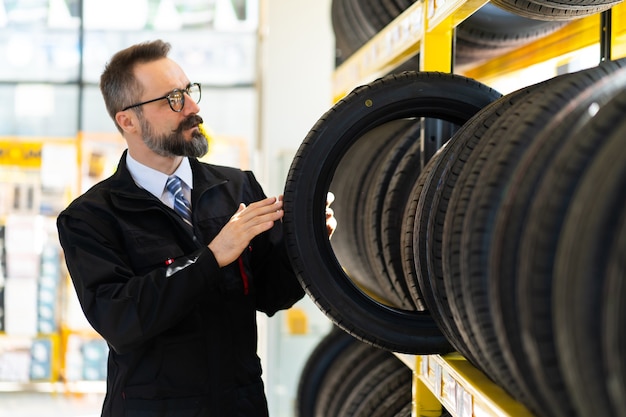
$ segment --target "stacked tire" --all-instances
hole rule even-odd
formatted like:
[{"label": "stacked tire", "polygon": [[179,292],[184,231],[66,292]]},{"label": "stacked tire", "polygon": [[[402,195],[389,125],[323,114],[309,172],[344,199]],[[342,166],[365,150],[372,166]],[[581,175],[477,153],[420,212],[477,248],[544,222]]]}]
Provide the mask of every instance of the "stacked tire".
[{"label": "stacked tire", "polygon": [[[494,0],[482,7],[457,26],[456,31],[456,46],[453,57],[456,69],[470,66],[551,34],[573,20],[602,12],[619,3],[622,0]],[[336,64],[341,64],[362,46],[415,2],[411,0],[332,0],[331,17],[336,43]],[[402,65],[403,70],[419,70],[419,57],[415,57]]]},{"label": "stacked tire", "polygon": [[[626,61],[605,62],[587,70],[561,75],[503,96],[476,81],[449,74],[409,72],[388,76],[356,89],[326,113],[308,134],[292,163],[285,189],[285,230],[293,264],[306,291],[333,322],[345,332],[378,349],[418,354],[459,352],[538,416],[626,415],[623,394],[626,390],[625,285],[626,203]],[[331,242],[325,237],[324,202],[327,190],[335,194],[334,208],[339,225]],[[428,141],[446,143],[431,157],[422,153]]]},{"label": "stacked tire", "polygon": [[[285,211],[284,226],[292,263],[307,292],[322,310],[340,327],[359,339],[381,348],[404,353],[438,353],[453,350],[419,296],[420,289],[405,279],[400,254],[404,213],[412,183],[419,177],[422,155],[419,149],[421,126],[427,120],[438,120],[457,127],[463,125],[485,106],[500,97],[499,93],[478,82],[452,74],[408,72],[387,77],[356,89],[327,112],[310,131],[297,152],[289,171],[284,196]],[[329,242],[323,213],[328,190],[334,191],[336,197],[333,208],[340,225]],[[429,141],[446,142],[454,129],[442,127],[429,132]]]},{"label": "stacked tire", "polygon": [[335,327],[315,348],[306,363],[301,375],[297,394],[296,413],[297,417],[345,417],[349,416],[392,417],[410,417],[412,409],[412,371],[391,353],[361,342]]},{"label": "stacked tire", "polygon": [[[619,128],[613,114],[620,111],[620,94],[626,90],[626,72],[623,61],[605,63],[596,68],[557,77],[510,94],[488,106],[460,131],[432,160],[434,167],[418,200],[431,199],[429,204],[420,204],[414,231],[416,259],[426,260],[419,276],[421,286],[445,297],[435,297],[436,303],[430,309],[443,327],[453,329],[453,345],[489,376],[539,415],[561,416],[592,415],[603,409],[607,415],[615,415],[608,399],[609,390],[601,363],[592,366],[601,356],[602,302],[603,263],[583,257],[578,264],[572,254],[594,249],[582,235],[571,230],[587,226],[598,233],[591,218],[573,214],[590,199],[599,204],[613,198],[615,192],[597,194],[598,186],[613,177],[606,162],[596,162],[601,167],[592,192],[577,194],[597,153],[605,146],[618,147],[609,140]],[[626,206],[622,205],[603,215],[602,221],[619,222]],[[611,140],[626,147],[626,136]],[[602,249],[610,251],[613,245],[609,239]],[[468,159],[457,158],[454,152],[464,153]],[[440,270],[428,259],[438,259]],[[602,238],[611,238],[603,228]],[[615,173],[623,182],[624,174]],[[595,413],[587,407],[595,405]],[[591,267],[600,269],[592,274]]]}]

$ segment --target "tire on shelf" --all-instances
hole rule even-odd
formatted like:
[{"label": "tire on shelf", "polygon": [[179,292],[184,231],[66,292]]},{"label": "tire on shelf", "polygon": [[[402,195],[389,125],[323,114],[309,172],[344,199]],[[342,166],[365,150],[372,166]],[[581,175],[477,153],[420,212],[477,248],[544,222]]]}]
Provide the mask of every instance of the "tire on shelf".
[{"label": "tire on shelf", "polygon": [[[456,75],[434,72],[406,72],[384,77],[354,90],[325,113],[312,128],[300,147],[289,170],[284,193],[284,223],[287,248],[296,273],[307,293],[324,313],[337,325],[357,338],[380,348],[404,353],[421,354],[450,352],[451,347],[428,312],[400,310],[368,295],[343,267],[344,263],[359,256],[354,250],[356,236],[344,233],[351,229],[341,222],[357,222],[363,220],[351,218],[355,210],[344,196],[350,193],[350,189],[335,189],[332,185],[344,182],[346,177],[355,176],[353,171],[341,169],[344,165],[355,166],[345,156],[360,147],[370,148],[376,144],[375,137],[367,133],[385,124],[421,117],[435,118],[462,125],[481,109],[502,95],[477,81]],[[324,217],[324,207],[328,190],[335,194],[334,210],[339,223],[331,242],[327,236]]]},{"label": "tire on shelf", "polygon": [[[560,142],[554,138],[557,128],[565,139],[583,119],[590,105],[607,101],[626,80],[623,75],[621,82],[611,83],[613,73],[620,70],[620,64],[610,63],[576,73],[562,75],[549,80],[510,109],[486,132],[481,142],[482,149],[467,162],[474,174],[467,177],[464,184],[471,192],[463,210],[463,222],[459,247],[460,279],[464,307],[471,327],[482,350],[492,363],[493,378],[515,398],[524,403],[532,410],[545,409],[546,399],[535,388],[537,384],[528,359],[522,348],[516,285],[517,248],[522,230],[521,219],[525,217],[528,202],[533,188],[529,185],[545,168],[537,162],[550,157],[549,151]],[[515,170],[520,164],[521,170],[530,165],[534,169],[519,173]],[[520,163],[530,148],[534,153]],[[527,307],[536,309],[537,303],[534,299]]]},{"label": "tire on shelf", "polygon": [[489,59],[548,35],[563,27],[568,22],[558,21],[550,21],[531,19],[509,11],[505,10],[493,3],[487,3],[465,20],[457,27],[456,34],[455,65],[460,67]]},{"label": "tire on shelf", "polygon": [[321,339],[312,351],[304,365],[300,376],[297,390],[295,411],[297,417],[316,417],[315,413],[315,409],[319,400],[320,391],[322,391],[327,376],[332,370],[343,353],[355,345],[360,343],[353,337],[334,325],[328,334]]},{"label": "tire on shelf", "polygon": [[[334,366],[328,370],[323,387],[320,391],[315,409],[315,417],[343,417],[341,411],[359,383],[367,379],[375,368],[383,364],[387,364],[390,356],[399,361],[389,352],[359,341],[355,339],[355,343],[348,349],[336,360]],[[410,372],[407,367],[402,364],[406,370]]]},{"label": "tire on shelf", "polygon": [[366,42],[363,38],[351,28],[348,19],[349,13],[345,9],[345,0],[332,0],[331,5],[331,22],[335,38],[336,55],[335,59],[336,67],[348,58]]},{"label": "tire on shelf", "polygon": [[609,9],[614,5],[619,3],[619,1],[609,1],[583,0],[579,1],[571,0],[556,1],[550,0],[534,0],[530,1],[524,0],[493,0],[492,3],[503,9],[515,14],[532,19],[551,21],[569,21],[599,13]]},{"label": "tire on shelf", "polygon": [[444,230],[444,223],[450,197],[458,176],[473,150],[477,145],[485,131],[498,119],[501,114],[535,87],[528,87],[502,97],[486,106],[459,129],[446,145],[430,160],[417,181],[411,194],[412,199],[404,216],[403,235],[403,253],[405,253],[405,277],[412,282],[414,287],[427,289],[430,293],[428,305],[432,315],[449,338],[454,347],[479,369],[488,369],[488,363],[481,353],[467,320],[464,309],[456,307],[455,303],[448,297],[461,295],[453,292],[453,287],[446,290],[446,286],[457,285],[444,276],[444,267],[442,242]]},{"label": "tire on shelf", "polygon": [[[433,233],[441,240],[441,280],[437,279],[438,272],[436,267],[432,266],[434,285],[440,292],[445,293],[448,305],[453,321],[450,326],[459,330],[459,338],[470,351],[469,359],[480,369],[495,382],[502,386],[507,386],[509,375],[505,373],[506,378],[502,381],[496,368],[504,366],[503,352],[495,347],[485,350],[482,330],[474,317],[469,315],[465,292],[461,256],[464,249],[462,241],[464,234],[463,226],[469,202],[478,183],[477,178],[485,162],[483,155],[486,148],[492,148],[494,144],[483,138],[490,130],[503,124],[503,116],[514,110],[516,105],[537,88],[545,87],[549,80],[513,92],[492,103],[463,126],[443,151],[450,154],[442,158],[442,167],[436,171],[445,183],[446,191],[444,196],[435,194],[435,198],[439,199],[437,209],[443,211],[443,226],[433,229]],[[432,227],[442,219],[428,219],[425,227]],[[486,299],[486,293],[484,289],[479,295]],[[432,193],[432,189],[425,192]]]},{"label": "tire on shelf", "polygon": [[375,417],[386,417],[390,416],[397,417],[404,417],[406,414],[406,408],[412,406],[412,377],[410,369],[408,374],[404,371],[397,371],[393,378],[389,378],[382,384],[374,389],[368,397],[367,402],[364,406],[357,409],[355,415]]},{"label": "tire on shelf", "polygon": [[[622,91],[612,102],[602,107],[587,129],[581,130],[580,135],[585,134],[601,137],[599,148],[584,171],[579,171],[580,176],[564,220],[555,257],[554,280],[554,313],[556,340],[559,354],[558,358],[568,387],[580,415],[622,415],[624,410],[613,408],[623,402],[623,392],[616,392],[616,377],[623,381],[623,351],[619,355],[619,361],[609,364],[612,369],[610,378],[603,364],[612,357],[605,358],[606,349],[602,343],[610,337],[622,337],[623,329],[618,329],[618,334],[611,335],[608,331],[615,328],[611,320],[623,321],[623,317],[613,316],[607,317],[605,309],[612,297],[607,295],[605,286],[612,260],[610,256],[617,249],[616,242],[624,238],[615,233],[624,230],[623,223],[626,216],[626,160],[624,151],[626,134],[626,124],[623,116],[626,109],[626,91]],[[618,257],[623,263],[623,252]],[[623,275],[617,279],[623,281]]]},{"label": "tire on shelf", "polygon": [[[407,310],[417,310],[417,306],[410,295],[406,280],[393,277],[387,267],[388,263],[399,258],[397,252],[386,259],[383,246],[383,219],[385,215],[383,207],[390,193],[390,183],[400,162],[412,146],[420,144],[421,126],[420,120],[416,120],[403,130],[394,146],[384,155],[378,155],[379,164],[377,169],[370,167],[365,168],[373,175],[372,185],[366,190],[362,189],[365,199],[365,204],[355,204],[355,217],[364,219],[358,223],[363,233],[357,241],[362,239],[365,244],[365,258],[369,261],[371,274],[376,277],[380,287],[384,289],[384,293],[392,295],[396,301],[393,306]],[[419,172],[420,165],[416,164],[413,169]],[[386,141],[382,136],[380,141]]]},{"label": "tire on shelf", "polygon": [[379,173],[386,170],[385,163],[388,155],[397,153],[396,148],[402,145],[403,136],[416,124],[413,120],[397,120],[375,127],[360,137],[359,142],[367,146],[354,146],[346,152],[332,186],[333,190],[341,190],[342,198],[333,204],[334,213],[340,212],[344,220],[341,233],[334,235],[333,242],[338,246],[343,268],[349,272],[350,276],[360,287],[376,297],[387,305],[402,308],[407,305],[403,302],[410,297],[402,292],[402,287],[392,287],[393,283],[388,277],[384,268],[379,268],[376,259],[378,252],[371,247],[375,244],[368,243],[372,217],[379,217],[377,213],[371,214],[370,206],[376,206],[382,193],[375,194],[376,185],[379,181]]},{"label": "tire on shelf", "polygon": [[[543,181],[554,166],[554,159],[561,149],[566,148],[574,135],[592,117],[594,109],[607,103],[617,92],[626,87],[626,61],[603,63],[597,67],[557,77],[548,87],[534,93],[535,97],[518,106],[517,111],[520,115],[507,130],[508,137],[515,137],[520,144],[502,144],[495,156],[506,169],[497,169],[493,175],[507,178],[484,195],[491,200],[492,213],[487,228],[491,230],[488,268],[490,300],[497,337],[506,359],[518,382],[525,390],[534,392],[543,409],[549,409],[554,416],[573,415],[572,402],[565,390],[555,351],[551,320],[543,314],[550,311],[552,292],[550,287],[551,275],[540,271],[521,273],[534,263],[533,256],[522,251],[526,232],[534,228],[535,223],[544,224],[552,209],[546,207],[542,212],[532,211],[532,205],[538,200],[547,199],[553,208],[558,194],[555,187],[549,186],[549,194],[537,195]],[[553,230],[562,220],[550,217],[555,222],[544,230]],[[541,259],[546,259],[547,251],[539,255]],[[494,173],[493,166],[486,169]]]},{"label": "tire on shelf", "polygon": [[443,305],[448,303],[445,299],[437,299],[435,293],[428,276],[424,277],[419,264],[423,264],[425,253],[417,249],[415,244],[419,237],[415,233],[417,223],[422,215],[418,202],[424,191],[425,181],[429,176],[442,154],[442,150],[448,146],[447,142],[442,149],[430,158],[411,190],[408,203],[403,216],[402,237],[402,256],[404,268],[404,274],[412,297],[420,297],[436,323],[453,347],[458,351],[464,354],[469,352],[460,340],[457,332],[449,326],[447,321],[442,318]]},{"label": "tire on shelf", "polygon": [[[376,417],[388,415],[394,415],[398,412],[408,403],[412,403],[412,371],[393,354],[386,351],[380,351],[384,353],[378,363],[372,365],[360,380],[353,379],[354,384],[350,386],[350,391],[345,397],[341,408],[335,414],[330,414],[338,417],[347,416],[363,416]],[[394,402],[385,402],[389,398],[393,398]]]},{"label": "tire on shelf", "polygon": [[405,262],[405,257],[402,250],[402,241],[403,237],[402,226],[404,222],[406,209],[411,194],[411,190],[421,172],[421,141],[416,141],[406,152],[397,167],[390,181],[387,191],[387,196],[383,201],[381,228],[381,243],[383,250],[383,257],[389,278],[393,283],[401,288],[406,288],[406,294],[410,296],[415,310],[423,312],[426,308],[419,288],[415,285],[411,286],[407,279],[404,264],[413,265],[411,251],[411,259]]},{"label": "tire on shelf", "polygon": [[[502,54],[506,51],[547,35],[559,29],[569,21],[589,14],[601,12],[617,1],[605,1],[595,7],[591,2],[578,6],[580,10],[574,10],[574,5],[563,2],[554,7],[539,7],[536,2],[524,2],[521,6],[519,1],[499,0],[500,3],[487,3],[457,26],[456,37],[455,65],[464,66]],[[338,53],[336,64],[341,64],[383,28],[415,2],[411,1],[394,2],[389,0],[382,2],[378,0],[359,1],[351,0],[332,0],[331,15]],[[394,72],[419,69],[419,59],[415,56],[403,64]]]},{"label": "tire on shelf", "polygon": [[626,350],[626,334],[623,330],[626,326],[626,286],[624,280],[626,273],[626,265],[623,261],[623,255],[626,251],[626,212],[624,212],[616,230],[617,240],[612,246],[606,269],[606,296],[603,309],[602,321],[604,366],[607,371],[606,381],[609,398],[614,410],[626,410],[626,398],[623,394],[626,390],[626,360],[623,354]]}]

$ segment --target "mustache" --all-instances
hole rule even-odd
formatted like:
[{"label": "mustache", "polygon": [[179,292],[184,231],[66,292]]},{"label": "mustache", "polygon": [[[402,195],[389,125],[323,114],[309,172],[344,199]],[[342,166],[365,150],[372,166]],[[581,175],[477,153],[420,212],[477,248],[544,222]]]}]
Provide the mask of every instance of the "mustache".
[{"label": "mustache", "polygon": [[197,115],[191,115],[181,122],[178,127],[175,131],[175,133],[182,133],[183,130],[186,130],[196,126],[199,124],[203,123],[203,120],[201,116]]}]

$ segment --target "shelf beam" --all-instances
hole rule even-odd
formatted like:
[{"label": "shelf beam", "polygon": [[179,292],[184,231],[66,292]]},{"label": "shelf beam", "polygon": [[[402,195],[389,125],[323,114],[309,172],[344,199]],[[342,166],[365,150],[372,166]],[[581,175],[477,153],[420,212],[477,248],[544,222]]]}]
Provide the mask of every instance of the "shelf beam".
[{"label": "shelf beam", "polygon": [[425,9],[425,28],[420,50],[420,71],[440,71],[449,73],[453,72],[454,38],[454,31],[457,26],[488,2],[485,0],[468,0],[464,1],[452,0],[426,0],[427,7]]},{"label": "shelf beam", "polygon": [[441,404],[454,417],[483,417],[487,416],[508,417],[535,417],[532,413],[503,389],[458,353],[452,353],[444,355],[412,355],[400,353],[394,353],[413,373],[413,406],[414,416],[421,417],[441,416]]},{"label": "shelf beam", "polygon": [[[417,356],[414,372],[419,380],[424,384],[453,417],[486,416],[513,417],[530,417],[534,416],[528,409],[518,402],[460,355],[455,353],[442,356],[438,355]],[[421,406],[426,409],[430,408],[429,402]]]},{"label": "shelf beam", "polygon": [[[602,14],[595,14],[572,22],[556,32],[469,69],[463,71],[463,75],[487,83],[489,79],[504,76],[509,73],[527,68],[532,65],[570,54],[587,47],[599,44],[602,32]],[[612,20],[610,41],[611,47],[611,58],[616,59],[626,56],[626,3],[620,3],[612,8],[611,13]],[[600,55],[597,60],[600,62]]]},{"label": "shelf beam", "polygon": [[388,72],[418,53],[424,27],[424,10],[422,1],[417,1],[401,14],[391,23],[383,29],[338,67],[334,73],[333,80],[333,93],[334,101],[337,101],[348,93],[359,84],[370,82]]},{"label": "shelf beam", "polygon": [[[452,30],[486,3],[486,0],[420,0],[412,5],[337,68],[333,77],[333,98],[335,103],[357,86],[370,82],[383,75],[420,53],[420,70],[450,72],[452,56]],[[571,53],[586,47],[599,43],[601,32],[601,15],[596,14],[571,22],[559,31],[495,58],[463,70],[461,74],[480,81],[501,76],[528,66]],[[611,8],[611,59],[618,59],[626,56],[626,1]]]},{"label": "shelf beam", "polygon": [[[370,82],[386,74],[419,53],[428,59],[419,65],[421,70],[438,70],[450,72],[452,55],[452,32],[455,27],[489,1],[485,0],[421,0],[414,3],[351,56],[336,69],[333,79],[333,98],[335,102],[342,98],[358,85]],[[425,52],[423,46],[428,49]]]}]

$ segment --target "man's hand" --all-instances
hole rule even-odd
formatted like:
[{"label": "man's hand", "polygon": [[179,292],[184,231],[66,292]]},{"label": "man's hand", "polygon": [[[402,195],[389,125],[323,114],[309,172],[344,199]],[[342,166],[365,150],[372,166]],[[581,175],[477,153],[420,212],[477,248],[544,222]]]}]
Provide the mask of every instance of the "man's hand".
[{"label": "man's hand", "polygon": [[328,232],[329,240],[337,227],[337,221],[334,215],[334,211],[330,207],[335,198],[334,194],[332,192],[328,192],[327,195],[325,214],[326,218],[326,227]]},{"label": "man's hand", "polygon": [[277,197],[272,197],[253,203],[248,206],[242,203],[237,211],[208,246],[213,253],[220,267],[228,265],[236,260],[249,245],[251,240],[258,235],[272,228],[274,222],[282,218],[284,213],[282,209],[283,205],[282,196]]}]

